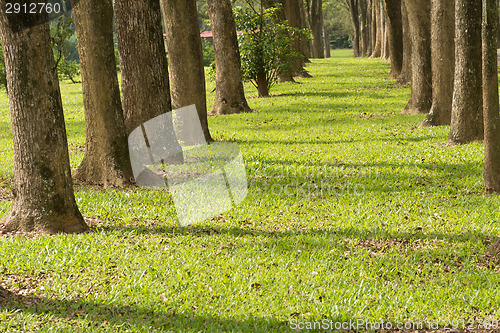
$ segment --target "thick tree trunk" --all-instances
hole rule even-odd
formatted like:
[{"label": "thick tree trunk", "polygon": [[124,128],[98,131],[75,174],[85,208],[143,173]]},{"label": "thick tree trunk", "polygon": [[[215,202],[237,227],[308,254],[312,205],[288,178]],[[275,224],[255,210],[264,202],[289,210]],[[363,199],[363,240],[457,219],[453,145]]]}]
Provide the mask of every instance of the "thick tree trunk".
[{"label": "thick tree trunk", "polygon": [[411,96],[408,104],[403,113],[410,114],[417,114],[428,113],[432,105],[432,71],[430,70],[432,65],[431,58],[430,5],[430,0],[405,0],[408,15],[409,27],[410,25],[412,63]]},{"label": "thick tree trunk", "polygon": [[85,111],[86,137],[86,143],[85,156],[76,173],[75,178],[81,181],[108,186],[124,186],[132,184],[133,178],[127,142],[127,138],[117,76],[113,37],[113,10],[111,2],[99,0],[78,1],[73,7],[73,12],[75,19],[83,87],[83,95]]},{"label": "thick tree trunk", "polygon": [[375,43],[373,51],[371,58],[377,58],[381,57],[383,37],[382,30],[383,32],[382,25],[380,5],[380,0],[374,0],[373,5],[374,17],[375,33],[374,31],[375,39]]},{"label": "thick tree trunk", "polygon": [[500,192],[500,114],[498,88],[498,65],[496,45],[497,41],[498,21],[496,0],[483,0],[483,24],[482,33],[483,55],[483,89],[484,111],[484,137],[485,151],[484,174],[485,188],[487,192]]},{"label": "thick tree trunk", "polygon": [[[301,29],[306,28],[305,22],[303,22],[301,15],[301,7],[303,4],[298,0],[284,0],[284,8],[285,16],[288,21],[290,26],[292,27]],[[304,49],[304,40],[301,38],[295,38],[293,42],[294,50],[305,57],[301,59],[296,59],[294,63],[294,76],[305,77],[312,77],[305,69],[305,58],[307,53]]]},{"label": "thick tree trunk", "polygon": [[323,33],[323,23],[322,4],[322,0],[307,0],[308,9],[308,13],[310,28],[313,37],[312,44],[312,58],[324,58]]},{"label": "thick tree trunk", "polygon": [[360,32],[359,13],[359,9],[358,0],[350,0],[349,2],[349,6],[353,31],[352,41],[353,45],[354,57],[360,57],[361,55],[360,44]]},{"label": "thick tree trunk", "polygon": [[214,45],[216,61],[216,94],[214,104],[211,113],[220,115],[225,114],[231,114],[251,111],[245,96],[241,68],[241,61],[236,32],[236,27],[230,0],[207,0],[207,8],[209,13],[214,39]]},{"label": "thick tree trunk", "polygon": [[[50,45],[49,24],[41,24],[21,30],[13,29],[22,25],[23,15],[7,17],[3,9],[0,13],[0,36],[6,65],[13,139],[15,176],[13,190],[14,200],[9,212],[0,224],[5,231],[17,231],[47,233],[69,232],[85,232],[88,228],[76,204],[71,176],[66,133],[60,90],[53,54]],[[47,21],[47,15],[31,14],[34,20]],[[0,7],[5,8],[5,1],[1,0]]]},{"label": "thick tree trunk", "polygon": [[402,25],[401,4],[401,0],[384,0],[386,4],[385,8],[387,13],[388,30],[389,44],[389,52],[391,64],[391,75],[394,79],[398,78],[401,73],[402,69],[403,59],[403,36]]},{"label": "thick tree trunk", "polygon": [[161,0],[161,6],[163,14],[166,33],[171,84],[172,106],[175,109],[195,104],[201,124],[204,135],[207,142],[213,142],[209,130],[207,116],[205,76],[204,72],[202,46],[198,24],[198,16],[196,4],[196,0]]},{"label": "thick tree trunk", "polygon": [[448,144],[462,144],[484,139],[482,85],[482,61],[481,24],[482,10],[481,1],[477,0],[456,0],[455,5],[456,10],[455,27],[455,39],[456,43],[455,52],[455,70],[454,89],[450,130]]},{"label": "thick tree trunk", "polygon": [[402,16],[403,38],[403,60],[402,71],[397,80],[397,84],[406,84],[411,83],[412,73],[412,47],[410,27],[408,18],[408,14],[405,1],[402,1]]},{"label": "thick tree trunk", "polygon": [[431,44],[433,87],[433,99],[431,110],[420,126],[432,126],[449,125],[451,120],[451,113],[452,105],[455,58],[454,40],[455,32],[455,21],[454,0],[432,0],[431,19]]},{"label": "thick tree trunk", "polygon": [[121,73],[124,115],[126,128],[128,134],[148,120],[172,110],[171,105],[168,74],[168,66],[164,43],[162,36],[161,19],[159,0],[138,1],[126,0],[114,0],[115,25],[117,34]]}]

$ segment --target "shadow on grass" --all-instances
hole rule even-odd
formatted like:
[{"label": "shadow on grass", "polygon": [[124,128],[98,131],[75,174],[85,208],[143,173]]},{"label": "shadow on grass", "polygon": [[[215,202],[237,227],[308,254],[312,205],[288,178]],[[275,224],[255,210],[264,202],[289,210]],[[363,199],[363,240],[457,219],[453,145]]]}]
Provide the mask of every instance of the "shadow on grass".
[{"label": "shadow on grass", "polygon": [[280,332],[292,332],[288,320],[281,321],[271,318],[251,317],[240,319],[225,318],[208,315],[200,315],[193,311],[177,314],[175,310],[169,308],[169,303],[163,302],[163,310],[154,310],[142,307],[136,304],[126,305],[112,305],[90,301],[47,298],[34,296],[20,296],[11,294],[5,301],[0,300],[0,310],[4,310],[39,316],[53,316],[71,326],[77,326],[77,319],[84,320],[80,325],[84,324],[90,330],[96,330],[100,325],[104,328],[119,327],[121,331],[130,329],[150,332],[158,330],[165,331],[191,331],[223,332],[230,331],[263,332],[273,331]]}]

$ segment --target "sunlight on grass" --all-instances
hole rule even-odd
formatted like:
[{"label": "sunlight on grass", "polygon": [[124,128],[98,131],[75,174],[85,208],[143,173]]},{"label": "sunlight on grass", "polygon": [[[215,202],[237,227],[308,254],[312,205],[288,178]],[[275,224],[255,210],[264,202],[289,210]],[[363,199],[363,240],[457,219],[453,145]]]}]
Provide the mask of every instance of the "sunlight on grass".
[{"label": "sunlight on grass", "polygon": [[[335,51],[330,59],[316,60],[306,68],[314,77],[274,86],[270,98],[257,99],[253,86],[245,85],[253,113],[208,118],[214,139],[238,143],[245,157],[250,191],[242,205],[213,219],[188,228],[178,227],[172,200],[167,192],[138,189],[106,191],[88,187],[76,187],[77,202],[94,230],[86,235],[31,238],[5,237],[0,240],[0,278],[10,289],[25,290],[28,295],[21,303],[0,307],[0,330],[55,330],[148,332],[155,329],[187,332],[210,331],[290,331],[289,319],[316,320],[327,318],[336,321],[355,319],[394,321],[448,319],[499,318],[500,278],[495,260],[484,253],[491,239],[499,235],[499,197],[483,194],[482,166],[483,150],[481,143],[452,147],[445,146],[448,127],[417,129],[423,116],[400,115],[409,97],[409,87],[395,86],[388,76],[388,64],[380,60],[352,59],[352,51]],[[82,160],[85,135],[81,86],[63,82],[62,89],[73,169]],[[7,187],[13,175],[12,150],[7,97],[0,93],[0,186]],[[6,215],[10,202],[0,200],[0,216]],[[207,91],[212,91],[214,83],[207,80]],[[213,104],[214,93],[209,93],[209,107]]]}]

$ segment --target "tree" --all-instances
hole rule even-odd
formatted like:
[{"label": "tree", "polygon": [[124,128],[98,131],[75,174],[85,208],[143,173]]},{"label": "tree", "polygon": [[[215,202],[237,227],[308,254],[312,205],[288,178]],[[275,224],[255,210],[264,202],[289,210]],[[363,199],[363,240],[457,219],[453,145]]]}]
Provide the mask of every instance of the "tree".
[{"label": "tree", "polygon": [[455,7],[456,12],[455,25],[455,38],[456,42],[455,53],[455,67],[454,88],[450,129],[448,144],[462,144],[483,139],[484,135],[482,88],[482,64],[481,23],[482,11],[478,1],[464,0],[455,0]]},{"label": "tree", "polygon": [[380,6],[380,0],[374,0],[373,3],[373,13],[374,21],[372,29],[373,33],[375,37],[375,43],[373,47],[373,51],[371,57],[372,58],[377,58],[381,57],[382,45],[382,24]]},{"label": "tree", "polygon": [[242,32],[239,37],[239,43],[242,60],[242,68],[244,80],[249,81],[257,88],[259,97],[268,97],[270,88],[281,75],[292,72],[295,60],[303,56],[299,53],[295,52],[293,48],[293,43],[290,36],[295,36],[292,38],[304,38],[306,31],[299,29],[290,27],[286,22],[281,22],[277,19],[278,9],[273,7],[266,9],[262,5],[260,10],[239,8],[235,12],[235,16],[238,30]]},{"label": "tree", "polygon": [[[290,27],[303,30],[306,29],[306,25],[302,17],[301,13],[301,9],[303,5],[300,0],[282,0],[285,17]],[[293,71],[293,75],[301,77],[308,78],[313,77],[305,70],[305,63],[306,51],[304,48],[304,41],[308,41],[307,37],[303,36],[302,38],[293,38],[292,40],[294,52],[302,54],[302,57],[297,57],[294,63]]]},{"label": "tree", "polygon": [[307,10],[307,14],[310,28],[312,36],[312,58],[324,58],[323,33],[323,19],[322,4],[322,0],[306,0]]},{"label": "tree", "polygon": [[204,135],[207,142],[213,141],[208,128],[205,79],[201,41],[199,33],[197,8],[195,0],[161,0],[161,9],[163,13],[167,44],[169,65],[171,80],[171,92],[173,109],[175,109],[195,104],[201,124]]},{"label": "tree", "polygon": [[410,100],[403,113],[415,114],[428,113],[432,104],[432,71],[428,70],[431,68],[431,44],[430,21],[430,0],[405,0],[405,3],[408,15],[408,21],[410,29],[411,55],[411,95]]},{"label": "tree", "polygon": [[128,134],[148,120],[172,110],[169,83],[168,66],[162,33],[161,16],[159,0],[138,1],[126,0],[114,0],[115,26],[116,30],[120,62],[122,87],[124,117],[126,128]]},{"label": "tree", "polygon": [[483,59],[483,89],[484,111],[484,137],[485,151],[484,174],[485,188],[487,192],[500,192],[500,116],[498,86],[498,63],[496,45],[497,41],[498,21],[497,8],[495,0],[483,0],[483,7],[482,47]]},{"label": "tree", "polygon": [[118,83],[113,37],[113,9],[110,1],[94,0],[78,1],[72,9],[75,17],[83,85],[83,95],[85,112],[86,140],[85,156],[76,173],[75,178],[82,181],[109,186],[122,186],[131,184],[133,178],[127,142],[127,138]]},{"label": "tree", "polygon": [[213,33],[216,62],[216,95],[213,108],[211,112],[215,114],[231,114],[251,111],[244,94],[243,79],[241,68],[241,61],[235,23],[230,0],[223,0],[219,1],[211,0],[207,0],[207,4]]},{"label": "tree", "polygon": [[431,45],[432,67],[432,88],[433,92],[432,97],[432,105],[429,113],[423,121],[420,126],[432,126],[449,125],[451,120],[451,115],[454,80],[454,67],[455,63],[454,38],[455,37],[454,28],[455,21],[454,0],[432,0],[431,19]]},{"label": "tree", "polygon": [[406,6],[406,1],[402,1],[401,4],[402,15],[403,41],[403,58],[402,69],[400,74],[397,79],[397,84],[406,84],[411,83],[412,73],[412,48],[411,35],[407,9]]},{"label": "tree", "polygon": [[[47,14],[42,13],[26,15],[20,14],[7,14],[2,10],[0,14],[0,37],[4,52],[6,65],[13,138],[15,175],[13,191],[14,199],[10,211],[1,223],[5,231],[18,231],[48,233],[67,232],[85,232],[88,228],[76,204],[73,189],[61,96],[54,58],[50,44],[50,31],[47,23]],[[0,0],[0,7],[5,8],[5,0]]]},{"label": "tree", "polygon": [[360,36],[359,15],[359,11],[358,7],[359,3],[358,0],[349,0],[349,7],[351,18],[353,29],[353,34],[352,39],[353,43],[354,57],[358,57],[361,56],[360,43]]},{"label": "tree", "polygon": [[69,41],[74,34],[73,27],[74,21],[68,14],[60,15],[55,24],[51,25],[51,43],[56,61],[56,65],[59,77],[71,80],[72,83],[81,83],[75,80],[80,73],[79,67],[76,61],[69,60],[70,52],[69,48],[70,44]]},{"label": "tree", "polygon": [[389,53],[391,65],[391,74],[394,79],[398,78],[401,73],[402,69],[403,61],[403,38],[402,23],[401,0],[385,0],[385,9],[387,14],[389,45]]}]

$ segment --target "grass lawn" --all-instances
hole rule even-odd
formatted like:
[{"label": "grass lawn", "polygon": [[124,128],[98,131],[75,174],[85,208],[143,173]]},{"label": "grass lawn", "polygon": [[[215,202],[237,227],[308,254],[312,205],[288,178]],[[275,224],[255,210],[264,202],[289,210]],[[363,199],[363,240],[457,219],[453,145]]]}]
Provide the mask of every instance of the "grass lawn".
[{"label": "grass lawn", "polygon": [[[101,332],[202,332],[282,332],[292,330],[290,323],[327,319],[338,322],[360,319],[368,321],[417,322],[457,320],[500,319],[500,278],[498,262],[485,253],[492,239],[499,236],[500,219],[499,196],[483,194],[482,164],[483,148],[481,143],[451,147],[445,146],[449,128],[416,128],[423,116],[400,115],[409,97],[409,87],[394,86],[388,75],[388,64],[379,60],[353,59],[350,51],[335,51],[330,59],[316,60],[307,68],[314,77],[274,86],[271,98],[257,99],[254,87],[246,85],[250,106],[259,112],[209,118],[210,126],[215,140],[236,142],[244,152],[250,192],[242,205],[218,217],[187,228],[179,228],[171,197],[164,191],[138,189],[102,190],[84,186],[76,187],[77,204],[93,229],[89,234],[38,237],[8,236],[0,237],[0,280],[20,297],[0,305],[0,331]],[[63,82],[62,89],[73,169],[82,160],[85,135],[81,86]],[[12,149],[7,97],[0,93],[0,219],[10,208],[9,188],[13,177]],[[215,94],[208,95],[210,105]],[[215,84],[208,82],[208,92]]]}]

